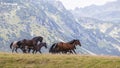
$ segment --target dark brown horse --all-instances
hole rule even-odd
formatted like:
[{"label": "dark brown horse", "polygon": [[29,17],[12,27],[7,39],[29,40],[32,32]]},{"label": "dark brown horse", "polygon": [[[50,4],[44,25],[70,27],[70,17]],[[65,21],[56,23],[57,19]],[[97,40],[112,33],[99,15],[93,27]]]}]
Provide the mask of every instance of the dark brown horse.
[{"label": "dark brown horse", "polygon": [[30,52],[29,49],[34,48],[36,45],[36,41],[32,40],[23,39],[21,42],[22,44],[22,48],[24,48],[27,52],[28,50],[28,54]]},{"label": "dark brown horse", "polygon": [[33,48],[33,53],[37,53],[39,51],[40,54],[41,52],[42,54],[41,49],[44,45],[45,48],[47,48],[47,44],[44,42],[39,43],[36,47],[35,45],[35,48]]},{"label": "dark brown horse", "polygon": [[79,40],[75,39],[71,41],[66,43],[62,42],[56,43],[52,45],[49,51],[49,52],[54,53],[61,53],[59,52],[65,53],[69,52],[72,53],[72,51],[76,54],[75,50],[73,50],[77,47],[74,47],[78,45],[81,46],[81,44]]},{"label": "dark brown horse", "polygon": [[21,41],[22,45],[23,48],[26,49],[26,46],[28,50],[25,51],[29,51],[27,52],[29,53],[31,49],[35,48],[36,45],[37,47],[38,42],[42,42],[43,41],[43,37],[39,36],[35,37],[31,39],[32,40],[24,39]]}]

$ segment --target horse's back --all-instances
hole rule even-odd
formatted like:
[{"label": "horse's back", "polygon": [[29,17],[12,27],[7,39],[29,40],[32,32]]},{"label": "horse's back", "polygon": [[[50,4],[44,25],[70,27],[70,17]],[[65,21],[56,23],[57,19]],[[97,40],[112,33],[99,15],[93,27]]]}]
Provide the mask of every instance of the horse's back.
[{"label": "horse's back", "polygon": [[24,43],[30,45],[31,43],[32,45],[34,41],[32,40],[25,40]]},{"label": "horse's back", "polygon": [[17,45],[17,41],[15,41],[14,40],[13,45]]},{"label": "horse's back", "polygon": [[59,49],[64,51],[65,50],[69,50],[74,49],[74,46],[70,43],[59,42],[57,45],[57,46]]},{"label": "horse's back", "polygon": [[69,44],[68,43],[60,42],[57,44],[58,47],[65,48],[69,47]]}]

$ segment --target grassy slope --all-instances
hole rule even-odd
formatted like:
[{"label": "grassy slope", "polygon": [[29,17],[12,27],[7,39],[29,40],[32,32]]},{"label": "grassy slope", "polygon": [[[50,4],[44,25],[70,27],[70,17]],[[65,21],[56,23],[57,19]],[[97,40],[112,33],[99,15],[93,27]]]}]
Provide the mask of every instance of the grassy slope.
[{"label": "grassy slope", "polygon": [[36,55],[30,54],[16,54],[0,53],[0,68],[120,68],[120,57],[115,57],[105,56],[107,57],[100,56],[102,57],[98,56],[88,56],[82,55],[84,56],[78,55],[62,55],[58,54],[60,55],[44,54],[34,54]]}]

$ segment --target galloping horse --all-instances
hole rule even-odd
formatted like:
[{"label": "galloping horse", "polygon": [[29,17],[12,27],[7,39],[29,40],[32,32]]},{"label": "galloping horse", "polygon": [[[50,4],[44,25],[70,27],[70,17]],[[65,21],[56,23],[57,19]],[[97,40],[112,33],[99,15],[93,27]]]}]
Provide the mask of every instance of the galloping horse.
[{"label": "galloping horse", "polygon": [[20,42],[22,42],[22,48],[23,46],[24,50],[27,45],[28,53],[29,53],[31,49],[35,48],[36,45],[37,47],[38,42],[42,42],[43,41],[43,37],[39,36],[38,36],[36,37],[35,37],[30,40],[24,39]]},{"label": "galloping horse", "polygon": [[62,42],[56,43],[52,45],[49,51],[49,52],[54,53],[59,53],[60,52],[65,53],[69,52],[72,53],[72,51],[76,54],[75,50],[73,50],[77,47],[74,47],[78,45],[81,46],[81,44],[79,40],[75,39],[71,41],[66,43]]},{"label": "galloping horse", "polygon": [[46,48],[47,48],[47,44],[44,42],[39,43],[36,47],[35,45],[35,48],[33,48],[33,53],[37,53],[39,51],[40,54],[42,52],[40,51],[43,46]]},{"label": "galloping horse", "polygon": [[18,53],[17,50],[19,47],[23,52],[24,54],[25,52],[25,50],[23,50],[21,45],[22,45],[20,41],[15,41],[10,44],[10,48],[12,49],[12,54],[15,50],[17,54]]}]

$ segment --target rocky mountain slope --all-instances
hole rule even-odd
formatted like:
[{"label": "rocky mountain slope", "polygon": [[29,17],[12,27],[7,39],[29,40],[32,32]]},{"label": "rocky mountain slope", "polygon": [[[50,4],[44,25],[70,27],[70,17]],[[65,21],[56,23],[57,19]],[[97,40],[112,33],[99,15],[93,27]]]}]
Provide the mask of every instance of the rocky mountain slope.
[{"label": "rocky mountain slope", "polygon": [[90,17],[95,18],[101,20],[108,21],[112,21],[119,22],[120,20],[120,0],[117,0],[113,2],[109,2],[103,5],[97,6],[98,5],[93,5],[83,8],[75,8],[77,9],[73,10],[73,14],[77,16],[77,17],[81,16],[79,17]]},{"label": "rocky mountain slope", "polygon": [[[116,24],[116,25],[112,25],[114,24],[109,22],[105,23],[107,21],[102,21],[96,20],[98,19],[92,20],[91,18],[87,18],[81,17],[83,18],[77,18],[69,11],[65,9],[61,2],[53,0],[36,0],[38,1],[32,0],[1,0],[0,3],[0,30],[0,50],[3,51],[10,51],[9,46],[12,41],[24,39],[25,38],[30,39],[35,36],[39,36],[39,35],[44,37],[44,41],[47,42],[49,47],[54,43],[59,41],[63,41],[66,42],[76,38],[80,40],[81,41],[82,47],[77,47],[76,52],[82,54],[88,54],[97,55],[95,54],[104,55],[120,55],[120,45],[119,47],[120,41],[119,42],[120,38],[117,34],[119,31],[117,30],[120,26]],[[106,25],[108,27],[105,29]],[[116,30],[116,34],[115,32]]]}]

